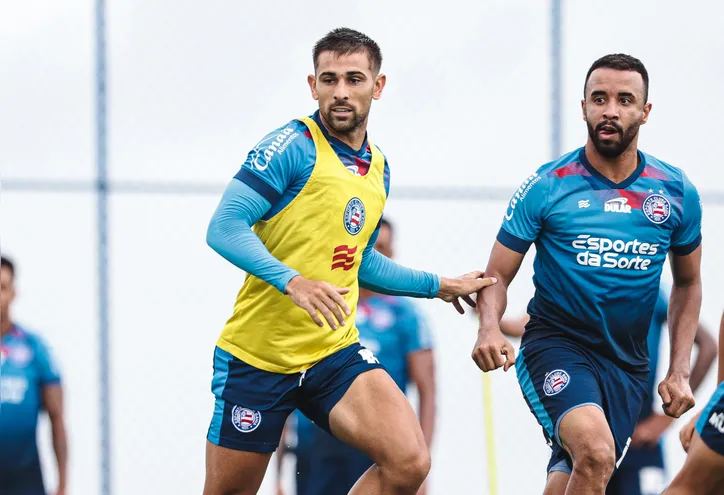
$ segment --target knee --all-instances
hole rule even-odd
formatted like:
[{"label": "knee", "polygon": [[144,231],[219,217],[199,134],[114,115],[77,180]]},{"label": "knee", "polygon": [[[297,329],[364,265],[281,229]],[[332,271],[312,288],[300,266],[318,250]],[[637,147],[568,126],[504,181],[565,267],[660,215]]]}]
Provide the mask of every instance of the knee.
[{"label": "knee", "polygon": [[573,465],[574,470],[587,477],[604,477],[609,478],[613,472],[615,465],[615,450],[614,445],[604,441],[595,441],[583,445],[575,452],[573,452]]},{"label": "knee", "polygon": [[391,483],[400,487],[413,488],[417,488],[422,485],[430,470],[431,462],[429,451],[425,445],[397,456],[389,467],[388,471]]}]

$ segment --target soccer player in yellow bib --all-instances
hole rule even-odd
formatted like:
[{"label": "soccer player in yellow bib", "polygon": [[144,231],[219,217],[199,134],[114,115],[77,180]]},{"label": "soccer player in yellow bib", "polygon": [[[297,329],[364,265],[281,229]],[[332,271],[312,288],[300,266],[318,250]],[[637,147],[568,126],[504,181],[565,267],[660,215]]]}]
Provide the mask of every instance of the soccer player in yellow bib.
[{"label": "soccer player in yellow bib", "polygon": [[286,418],[296,408],[329,433],[365,453],[375,462],[352,489],[351,494],[415,494],[429,472],[430,458],[420,426],[409,402],[372,353],[360,345],[354,321],[360,286],[384,294],[443,299],[463,312],[458,297],[473,305],[470,295],[496,282],[475,271],[454,280],[402,267],[372,249],[389,190],[389,169],[383,153],[368,140],[366,129],[372,100],[380,98],[387,78],[380,71],[382,56],[378,45],[364,34],[345,28],[332,30],[313,47],[314,74],[307,78],[313,96],[320,108],[310,117],[293,120],[261,139],[227,188],[208,228],[207,243],[218,253],[248,274],[215,350],[212,390],[217,400],[207,438],[205,495],[256,494],[272,454],[277,448]]}]

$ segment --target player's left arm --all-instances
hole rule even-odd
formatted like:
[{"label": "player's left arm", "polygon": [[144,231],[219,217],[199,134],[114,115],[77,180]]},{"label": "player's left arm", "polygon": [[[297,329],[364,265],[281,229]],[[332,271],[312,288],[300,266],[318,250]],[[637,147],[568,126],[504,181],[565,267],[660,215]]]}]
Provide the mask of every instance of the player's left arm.
[{"label": "player's left arm", "polygon": [[436,414],[436,376],[432,337],[431,332],[424,317],[420,315],[411,304],[404,317],[399,321],[404,337],[406,357],[410,381],[414,383],[418,391],[419,405],[419,420],[427,446],[431,445],[433,438]]},{"label": "player's left arm", "polygon": [[711,334],[700,321],[694,338],[694,342],[697,347],[697,355],[691,370],[690,384],[693,392],[697,391],[717,356],[717,344],[714,338]]},{"label": "player's left arm", "polygon": [[52,441],[56,459],[58,472],[58,486],[55,495],[64,495],[66,490],[67,482],[68,446],[64,415],[63,398],[63,391],[60,381],[60,374],[51,357],[50,352],[42,341],[38,339],[35,350],[41,386],[41,398],[43,407],[48,414],[51,425],[52,435]]},{"label": "player's left arm", "polygon": [[67,481],[68,444],[63,409],[63,392],[60,384],[45,385],[42,390],[42,398],[44,407],[48,413],[51,425],[53,446],[57,463],[58,475],[58,487],[55,495],[63,495],[65,492]]},{"label": "player's left arm", "polygon": [[701,264],[702,249],[701,242],[701,205],[698,193],[692,184],[684,176],[684,197],[682,203],[682,217],[672,236],[670,262],[674,281],[670,298],[668,318],[670,333],[670,365],[666,378],[659,386],[659,393],[663,401],[663,408],[667,415],[677,418],[694,406],[695,402],[689,381],[690,375],[691,352],[698,325],[702,297]]}]

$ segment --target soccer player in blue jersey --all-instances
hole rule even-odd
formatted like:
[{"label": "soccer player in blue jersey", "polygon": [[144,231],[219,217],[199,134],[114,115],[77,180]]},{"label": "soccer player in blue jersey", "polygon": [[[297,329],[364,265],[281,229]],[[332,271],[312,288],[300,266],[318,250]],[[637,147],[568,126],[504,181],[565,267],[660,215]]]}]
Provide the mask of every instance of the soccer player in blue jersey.
[{"label": "soccer player in blue jersey", "polygon": [[[606,495],[659,495],[666,487],[666,475],[662,440],[662,436],[673,423],[674,419],[658,411],[654,404],[654,398],[657,382],[656,378],[659,361],[659,350],[663,327],[667,324],[669,306],[668,302],[669,292],[662,287],[659,293],[648,335],[647,343],[649,351],[650,369],[647,387],[647,395],[631,439],[631,445],[621,464],[609,482]],[[717,355],[717,347],[715,339],[700,323],[697,329],[694,342],[698,349],[691,371],[690,381],[692,390],[695,393],[711,367]]]},{"label": "soccer player in blue jersey", "polygon": [[[409,383],[416,384],[419,400],[419,419],[428,449],[432,441],[435,419],[435,370],[431,336],[425,320],[412,302],[405,298],[381,295],[362,289],[360,293],[356,323],[360,334],[360,343],[375,354],[400,389],[405,392]],[[308,420],[301,414],[296,414],[297,443],[294,451],[296,459],[296,495],[313,495],[317,494],[338,495],[347,494],[357,480],[373,463],[369,457],[338,440]],[[389,258],[393,258],[393,227],[387,220],[382,219],[374,249]]]},{"label": "soccer player in blue jersey", "polygon": [[[696,189],[681,170],[637,149],[639,129],[649,118],[648,73],[639,59],[616,53],[596,60],[586,75],[582,108],[589,135],[585,146],[539,168],[516,192],[508,207],[485,273],[500,282],[482,290],[478,297],[480,326],[472,357],[483,372],[515,365],[520,387],[552,450],[545,494],[604,494],[608,481],[625,454],[646,394],[648,375],[647,333],[656,303],[663,264],[669,253],[674,282],[670,302],[671,357],[668,373],[658,388],[666,415],[678,417],[695,405],[689,382],[691,352],[701,304],[701,203]],[[513,348],[500,331],[499,323],[507,305],[507,290],[532,242],[537,246],[534,267],[535,294],[528,307],[529,320],[516,361]]]},{"label": "soccer player in blue jersey", "polygon": [[48,413],[52,429],[52,436],[58,471],[58,485],[55,495],[65,495],[67,482],[67,442],[63,413],[63,397],[58,370],[54,365],[47,347],[40,338],[12,320],[10,309],[15,296],[15,266],[9,259],[2,257],[0,261],[0,495],[46,495],[36,440],[39,413],[44,408]]},{"label": "soccer player in blue jersey", "polygon": [[688,454],[685,464],[663,495],[721,495],[724,491],[724,314],[721,321],[719,336],[719,362],[718,379],[719,385],[705,407],[680,431],[680,438],[683,448]]},{"label": "soccer player in blue jersey", "polygon": [[207,242],[214,250],[248,274],[215,349],[212,390],[217,400],[207,436],[205,495],[255,494],[262,482],[271,454],[276,450],[286,419],[296,408],[335,437],[368,455],[375,463],[352,488],[354,494],[414,494],[423,483],[431,463],[421,427],[408,400],[371,351],[360,345],[354,321],[360,286],[382,294],[444,299],[463,312],[458,297],[475,306],[469,296],[495,281],[476,271],[454,280],[400,266],[372,248],[379,233],[379,225],[389,189],[389,167],[383,154],[367,137],[367,123],[372,100],[380,98],[387,78],[380,72],[382,57],[378,44],[360,32],[344,28],[334,30],[318,42],[313,50],[314,74],[307,77],[310,89],[320,108],[311,116],[292,120],[260,141],[228,186],[208,227]]}]

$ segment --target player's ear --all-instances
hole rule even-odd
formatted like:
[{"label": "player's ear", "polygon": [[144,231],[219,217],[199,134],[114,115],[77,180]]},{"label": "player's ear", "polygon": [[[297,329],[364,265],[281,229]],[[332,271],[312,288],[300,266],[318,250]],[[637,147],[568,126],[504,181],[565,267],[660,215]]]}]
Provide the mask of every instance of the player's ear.
[{"label": "player's ear", "polygon": [[646,123],[648,119],[650,112],[652,108],[652,104],[650,103],[646,103],[643,108],[643,116],[641,122],[642,125]]},{"label": "player's ear", "polygon": [[312,96],[314,100],[318,100],[319,96],[316,89],[316,79],[314,75],[308,75],[308,82],[311,92]]},{"label": "player's ear", "polygon": [[582,116],[584,121],[587,121],[586,114],[586,101],[584,98],[582,101],[581,99]]},{"label": "player's ear", "polygon": [[375,78],[375,82],[373,94],[373,99],[378,100],[381,98],[381,95],[386,83],[386,75],[380,74]]}]

